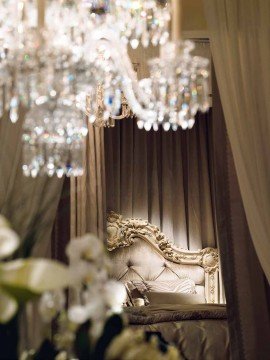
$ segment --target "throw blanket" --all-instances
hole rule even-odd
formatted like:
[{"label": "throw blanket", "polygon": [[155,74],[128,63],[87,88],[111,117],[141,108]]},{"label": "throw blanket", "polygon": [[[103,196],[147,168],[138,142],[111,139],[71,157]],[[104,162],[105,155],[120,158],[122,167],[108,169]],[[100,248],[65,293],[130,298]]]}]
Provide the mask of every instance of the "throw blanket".
[{"label": "throw blanket", "polygon": [[130,325],[145,325],[161,323],[166,322],[170,322],[192,320],[214,319],[223,320],[227,318],[226,305],[208,304],[199,304],[197,305],[153,305],[138,307],[130,307],[125,309],[125,313],[127,314],[129,321]]},{"label": "throw blanket", "polygon": [[152,305],[140,307],[126,308],[125,310],[132,328],[142,328],[146,331],[156,332],[160,332],[165,340],[176,345],[179,351],[181,359],[196,360],[230,360],[229,332],[227,324],[226,307],[223,305],[201,304],[203,305]]}]

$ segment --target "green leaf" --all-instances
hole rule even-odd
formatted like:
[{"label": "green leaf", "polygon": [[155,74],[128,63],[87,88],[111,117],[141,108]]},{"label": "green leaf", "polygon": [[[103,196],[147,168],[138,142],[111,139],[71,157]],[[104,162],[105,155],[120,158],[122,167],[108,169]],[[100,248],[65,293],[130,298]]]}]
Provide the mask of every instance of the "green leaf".
[{"label": "green leaf", "polygon": [[58,352],[54,345],[49,339],[45,339],[43,343],[42,343],[40,347],[37,351],[34,357],[34,360],[54,360],[56,357],[58,353]]},{"label": "green leaf", "polygon": [[0,264],[0,283],[1,287],[14,296],[19,302],[28,300],[43,293],[43,292],[57,289],[67,287],[69,283],[69,273],[67,267],[55,261],[42,259],[21,259],[9,262]]},{"label": "green leaf", "polygon": [[4,324],[10,321],[16,313],[18,309],[18,305],[15,299],[12,297],[2,289],[0,287],[0,323],[3,324]]},{"label": "green leaf", "polygon": [[91,346],[89,333],[90,327],[90,321],[87,321],[79,327],[77,331],[76,336],[74,343],[74,348],[76,355],[79,359],[91,359]]},{"label": "green leaf", "polygon": [[107,321],[104,327],[104,329],[103,333],[96,343],[93,359],[94,360],[101,360],[105,359],[105,355],[106,351],[113,339],[117,336],[123,331],[124,327],[124,321],[121,315],[112,315]]}]

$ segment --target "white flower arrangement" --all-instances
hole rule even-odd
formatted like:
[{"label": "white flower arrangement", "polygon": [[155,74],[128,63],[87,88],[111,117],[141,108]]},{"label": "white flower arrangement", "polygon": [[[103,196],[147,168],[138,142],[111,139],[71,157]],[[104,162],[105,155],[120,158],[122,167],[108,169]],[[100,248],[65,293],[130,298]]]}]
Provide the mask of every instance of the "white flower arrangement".
[{"label": "white flower arrangement", "polygon": [[19,236],[11,229],[9,224],[5,217],[4,218],[1,214],[0,217],[0,259],[4,259],[10,257],[16,250],[19,246],[20,242]]},{"label": "white flower arrangement", "polygon": [[66,253],[69,259],[71,265],[80,261],[90,261],[97,262],[100,256],[103,256],[104,252],[104,247],[102,241],[95,236],[91,234],[87,234],[81,237],[71,240],[66,249]]},{"label": "white flower arrangement", "polygon": [[[126,299],[126,291],[124,285],[109,278],[108,271],[111,265],[102,241],[90,234],[71,241],[66,250],[70,263],[68,267],[55,261],[42,259],[18,259],[6,261],[13,256],[20,245],[19,236],[12,230],[7,220],[0,214],[0,324],[6,324],[16,315],[20,304],[40,296],[39,305],[39,313],[49,330],[53,320],[57,326],[57,331],[52,341],[46,337],[38,350],[25,350],[21,355],[20,360],[44,359],[49,357],[60,360],[92,358],[101,360],[132,359],[142,358],[146,351],[151,353],[151,358],[163,360],[176,360],[177,350],[168,346],[168,353],[164,356],[160,353],[157,345],[158,339],[154,337],[150,342],[144,337],[144,332],[133,334],[130,330],[122,331],[126,325],[125,319],[119,315],[122,311],[122,306]],[[65,292],[68,288],[69,295],[68,302]],[[135,352],[139,357],[131,357]],[[129,347],[123,346],[128,341]]]},{"label": "white flower arrangement", "polygon": [[[26,259],[16,258],[15,254],[21,245],[20,239],[17,233],[12,229],[10,224],[6,218],[0,214],[0,324],[6,324],[13,319],[19,309],[19,304],[23,304],[28,301],[44,293],[44,291],[58,291],[68,285],[68,270],[64,265],[52,260],[33,258]],[[47,300],[47,304],[51,303]]]},{"label": "white flower arrangement", "polygon": [[[76,278],[75,284],[81,283],[80,296],[81,301],[69,307],[68,313],[71,320],[75,318],[74,313],[80,312],[81,316],[77,316],[75,321],[79,324],[79,318],[83,319],[87,318],[98,322],[105,321],[107,315],[116,312],[120,312],[126,297],[126,292],[124,286],[120,283],[114,280],[108,279],[108,270],[111,265],[103,245],[102,241],[93,235],[88,234],[82,237],[72,240],[69,244],[66,251],[70,262],[70,272],[73,279]],[[82,316],[83,310],[85,316]],[[75,288],[78,292],[78,287]]]},{"label": "white flower arrangement", "polygon": [[[105,323],[109,316],[116,313],[121,313],[123,305],[126,299],[126,291],[124,285],[114,280],[109,279],[108,272],[111,265],[102,241],[92,234],[87,234],[81,237],[71,240],[66,249],[66,253],[69,260],[70,285],[69,289],[70,295],[70,304],[66,311],[66,318],[67,326],[62,328],[62,332],[57,334],[57,338],[62,344],[61,337],[66,339],[71,327],[75,330],[82,324],[90,320],[91,324],[90,336],[95,340],[101,335]],[[40,301],[40,314],[45,322],[52,320],[59,311],[65,311],[65,306],[62,302],[62,309],[58,307],[59,303],[56,296],[44,293]]]}]

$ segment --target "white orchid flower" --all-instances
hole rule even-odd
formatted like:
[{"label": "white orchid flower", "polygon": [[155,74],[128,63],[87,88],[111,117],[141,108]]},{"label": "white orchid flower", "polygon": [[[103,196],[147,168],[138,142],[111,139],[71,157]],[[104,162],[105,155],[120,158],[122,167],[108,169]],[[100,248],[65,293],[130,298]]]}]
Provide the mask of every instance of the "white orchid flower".
[{"label": "white orchid flower", "polygon": [[[18,260],[0,262],[0,323],[5,323],[11,320],[18,310],[19,304],[41,295],[44,291],[55,290],[65,287],[69,284],[68,279],[68,271],[66,266],[54,261],[42,259],[16,259]],[[6,219],[0,214],[0,261],[9,257],[18,249],[20,243],[19,236],[11,229]]]},{"label": "white orchid flower", "polygon": [[56,290],[54,291],[46,292],[42,295],[40,300],[39,303],[39,312],[44,322],[47,323],[51,322],[56,315],[64,308],[65,304],[65,296],[63,291],[61,290]]},{"label": "white orchid flower", "polygon": [[82,237],[71,240],[67,248],[66,252],[68,257],[69,257],[71,263],[75,263],[81,260],[92,261],[96,261],[103,254],[104,250],[104,246],[101,240],[99,239],[95,236],[91,234],[87,234],[83,236]]},{"label": "white orchid flower", "polygon": [[89,318],[89,314],[86,307],[82,305],[74,305],[70,307],[69,307],[67,315],[68,315],[69,322],[70,321],[75,324],[82,324],[88,320]]},{"label": "white orchid flower", "polygon": [[110,307],[112,311],[116,312],[120,312],[122,308],[123,303],[126,301],[126,297],[127,295],[126,290],[123,284],[115,280],[110,280],[105,284],[104,289],[104,298],[108,306],[109,307]]},{"label": "white orchid flower", "polygon": [[4,259],[9,257],[16,251],[19,246],[20,242],[19,236],[11,229],[7,227],[1,227],[0,225],[0,259]]}]

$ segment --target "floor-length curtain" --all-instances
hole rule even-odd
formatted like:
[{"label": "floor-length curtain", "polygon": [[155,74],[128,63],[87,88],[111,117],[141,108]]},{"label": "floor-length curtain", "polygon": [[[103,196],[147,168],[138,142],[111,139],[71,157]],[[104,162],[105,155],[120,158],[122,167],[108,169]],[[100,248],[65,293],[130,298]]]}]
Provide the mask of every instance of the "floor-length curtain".
[{"label": "floor-length curtain", "polygon": [[128,119],[118,122],[114,128],[105,130],[106,177],[107,199],[107,208],[120,213],[127,217],[137,217],[146,219],[157,226],[173,241],[179,246],[193,250],[208,246],[216,246],[213,208],[209,158],[208,127],[211,120],[211,115],[201,115],[197,117],[197,123],[191,131],[181,131],[183,130],[165,132],[161,130],[157,132],[152,131],[148,132],[138,129],[135,119]]},{"label": "floor-length curtain", "polygon": [[35,179],[24,177],[22,171],[22,128],[25,110],[21,108],[20,117],[16,124],[12,124],[7,113],[0,119],[0,212],[8,218],[14,228],[18,233],[24,243],[22,254],[24,256],[34,255],[43,256],[50,256],[51,245],[50,241],[51,233],[61,191],[63,180],[56,178],[49,178],[45,176],[35,178]]},{"label": "floor-length curtain", "polygon": [[270,2],[265,0],[204,0],[207,19],[210,32],[212,53],[228,132],[247,219],[253,242],[261,264],[269,281],[270,281],[270,223],[269,219],[270,209],[270,105],[269,97],[270,91],[270,73],[269,69],[270,55],[269,35],[270,31]]},{"label": "floor-length curtain", "polygon": [[215,76],[213,76],[213,101],[212,142],[215,185],[215,199],[217,226],[217,238],[219,249],[227,304],[228,322],[230,333],[230,341],[232,358],[237,360],[246,359],[268,359],[270,351],[269,335],[270,316],[268,302],[270,298],[267,294],[269,288],[255,251],[248,227],[242,201],[229,140],[226,134],[226,127]]},{"label": "floor-length curtain", "polygon": [[106,237],[106,198],[105,175],[104,146],[104,129],[102,128],[95,127],[89,124],[87,129],[89,130],[86,142],[86,149],[84,163],[85,171],[83,177],[73,178],[71,180],[71,237],[81,236],[88,232],[98,235],[103,241]]},{"label": "floor-length curtain", "polygon": [[[22,169],[22,128],[25,110],[20,108],[20,116],[17,124],[12,124],[7,113],[0,119],[0,213],[5,215],[19,235],[21,239],[22,245],[18,256],[29,257],[27,256],[51,257],[51,236],[53,225],[60,196],[62,189],[63,179],[59,179],[55,177],[39,176],[34,179],[23,176]],[[23,318],[21,322],[20,345],[24,347],[34,348],[38,346],[42,338],[41,329],[41,321],[36,307],[29,307],[31,316],[27,317],[26,312],[23,313]]]}]

